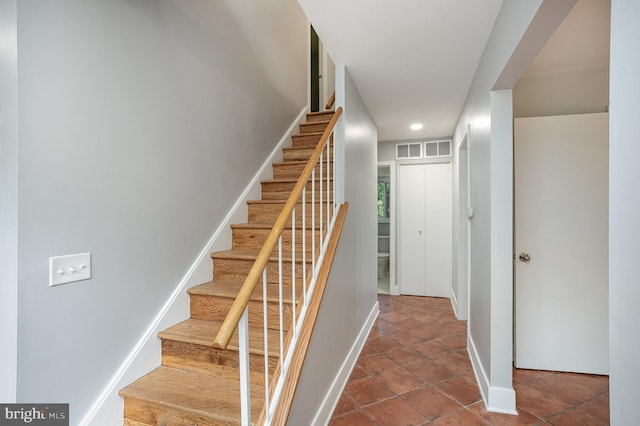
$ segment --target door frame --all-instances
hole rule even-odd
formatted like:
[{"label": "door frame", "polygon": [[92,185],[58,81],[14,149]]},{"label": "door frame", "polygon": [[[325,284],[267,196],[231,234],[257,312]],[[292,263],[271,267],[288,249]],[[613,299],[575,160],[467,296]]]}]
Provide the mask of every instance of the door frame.
[{"label": "door frame", "polygon": [[390,295],[399,295],[399,288],[396,273],[396,245],[397,225],[396,221],[397,203],[396,193],[397,189],[397,170],[395,161],[382,161],[377,163],[377,167],[389,167],[390,174],[389,181],[390,186],[389,217],[389,281]]},{"label": "door frame", "polygon": [[456,272],[457,298],[452,289],[452,298],[456,298],[455,303],[451,302],[458,320],[467,320],[469,316],[469,290],[471,255],[471,232],[470,221],[473,215],[473,210],[471,204],[471,169],[470,126],[468,125],[466,134],[457,149],[458,196],[457,222],[458,222],[457,236],[454,236],[454,245],[457,241]]}]

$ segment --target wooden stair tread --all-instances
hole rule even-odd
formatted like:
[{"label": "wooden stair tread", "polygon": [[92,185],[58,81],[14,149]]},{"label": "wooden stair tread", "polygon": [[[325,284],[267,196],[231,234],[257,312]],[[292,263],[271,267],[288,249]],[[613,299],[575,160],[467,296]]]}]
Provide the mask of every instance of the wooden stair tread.
[{"label": "wooden stair tread", "polygon": [[[243,223],[241,224],[232,224],[229,226],[233,229],[272,229],[274,225],[263,223]],[[292,227],[288,226],[284,228],[287,229],[292,229],[290,228]]]},{"label": "wooden stair tread", "polygon": [[[230,250],[218,251],[211,254],[211,257],[217,259],[224,259],[247,260],[255,260],[259,254],[259,250],[233,249]],[[282,259],[284,263],[293,261],[291,255],[283,253]],[[274,251],[270,257],[270,261],[278,261],[277,252],[277,244]],[[296,255],[296,263],[301,263],[301,259]]]},{"label": "wooden stair tread", "polygon": [[[314,147],[305,146],[297,147],[292,146],[290,147],[283,147],[282,150],[285,151],[295,151],[297,150],[312,151],[316,149],[315,145]],[[297,161],[302,161],[300,160],[284,160],[284,162]],[[331,151],[332,155],[333,153],[333,148]],[[326,157],[325,160],[323,161],[326,161]]]},{"label": "wooden stair tread", "polygon": [[[261,230],[265,229],[269,230],[273,228],[273,224],[265,223],[243,223],[241,224],[232,224],[229,226],[233,229],[240,229]],[[301,224],[299,220],[296,224],[296,229],[301,232]],[[284,229],[291,232],[292,227],[288,224]],[[307,231],[311,231],[309,223],[307,226]],[[318,231],[317,227],[315,231]]]},{"label": "wooden stair tread", "polygon": [[[187,290],[190,295],[195,295],[212,296],[235,299],[244,281],[236,281],[214,280],[193,287]],[[268,283],[267,288],[267,301],[273,303],[277,303],[279,290],[278,284]],[[292,292],[291,285],[284,284],[282,290],[284,303],[292,303]],[[256,287],[251,297],[252,301],[263,301],[262,288],[261,281]],[[301,284],[297,282],[296,291],[296,298],[299,299],[300,295]]]},{"label": "wooden stair tread", "polygon": [[[290,165],[306,165],[308,161],[306,160],[288,160],[290,161],[275,162],[271,164],[275,166]],[[333,159],[330,159],[330,163],[333,163]],[[324,163],[326,163],[326,159],[325,158]]]},{"label": "wooden stair tread", "polygon": [[[264,200],[260,199],[262,200],[247,200],[247,204],[277,204],[284,205],[286,202],[286,200],[274,199],[268,199]],[[305,204],[312,205],[311,201],[307,201],[307,203]],[[296,204],[300,205],[303,203],[299,202]]]},{"label": "wooden stair tread", "polygon": [[[222,324],[221,322],[196,319],[190,318],[158,333],[158,337],[162,339],[211,347],[216,335]],[[249,343],[250,353],[264,355],[264,350],[263,340],[264,338],[264,329],[261,327],[253,327],[249,327]],[[238,332],[236,329],[226,350],[236,351],[235,352],[239,351],[238,336]],[[276,330],[269,329],[268,334],[269,342],[277,342],[279,338],[279,332]],[[272,344],[269,351],[270,357],[278,357],[279,355],[276,347]]]},{"label": "wooden stair tread", "polygon": [[309,121],[299,124],[302,126],[316,124],[324,124],[328,125],[329,124],[331,120],[330,119],[328,120],[321,120]]},{"label": "wooden stair tread", "polygon": [[335,115],[335,111],[333,110],[326,110],[324,111],[316,111],[310,112],[306,114],[308,118],[310,118],[316,116],[329,115],[333,116],[334,113]]},{"label": "wooden stair tread", "polygon": [[[292,135],[292,137],[311,136],[323,136],[321,135],[325,132],[308,132],[304,133],[300,133]],[[326,121],[316,121],[318,122],[314,122],[314,124],[323,123]]]},{"label": "wooden stair tread", "polygon": [[[239,424],[240,416],[240,386],[237,380],[218,376],[161,366],[136,381],[119,392],[120,396],[150,403],[166,408],[188,413],[194,416],[210,419],[215,425],[215,421]],[[253,385],[251,389],[251,404],[252,418],[257,419],[264,404],[264,392],[261,386]]]},{"label": "wooden stair tread", "polygon": [[[288,178],[278,178],[274,179],[269,179],[261,180],[262,185],[263,184],[268,183],[297,183],[298,179]],[[316,182],[317,181],[321,180],[317,177],[316,178]],[[323,178],[323,181],[326,181],[326,178]],[[334,178],[330,178],[331,182]]]}]

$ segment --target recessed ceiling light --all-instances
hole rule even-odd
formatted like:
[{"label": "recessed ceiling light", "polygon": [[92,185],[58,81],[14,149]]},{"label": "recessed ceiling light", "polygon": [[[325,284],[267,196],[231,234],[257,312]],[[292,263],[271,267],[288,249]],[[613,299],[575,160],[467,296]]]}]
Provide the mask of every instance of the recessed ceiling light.
[{"label": "recessed ceiling light", "polygon": [[419,123],[413,123],[415,124],[411,124],[410,128],[413,130],[419,130],[423,128],[423,124]]}]

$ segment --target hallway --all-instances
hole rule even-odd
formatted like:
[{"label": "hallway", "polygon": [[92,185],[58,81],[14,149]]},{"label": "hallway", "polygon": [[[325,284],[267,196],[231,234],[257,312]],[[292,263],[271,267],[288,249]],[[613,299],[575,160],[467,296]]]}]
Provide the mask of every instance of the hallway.
[{"label": "hallway", "polygon": [[440,425],[603,425],[609,424],[609,404],[608,377],[578,374],[513,369],[519,416],[504,415],[485,411],[466,349],[466,321],[456,321],[448,299],[420,297],[379,295],[380,314],[333,414],[330,426],[351,426],[370,425],[391,426],[435,424]]}]

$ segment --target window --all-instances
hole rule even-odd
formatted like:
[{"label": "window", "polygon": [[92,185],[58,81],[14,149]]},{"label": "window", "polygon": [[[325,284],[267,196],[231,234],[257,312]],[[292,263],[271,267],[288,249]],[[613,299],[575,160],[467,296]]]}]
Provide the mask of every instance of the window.
[{"label": "window", "polygon": [[389,219],[390,199],[390,183],[388,177],[378,177],[378,185],[377,189],[378,193],[378,204],[377,215],[378,219]]}]

